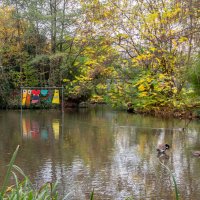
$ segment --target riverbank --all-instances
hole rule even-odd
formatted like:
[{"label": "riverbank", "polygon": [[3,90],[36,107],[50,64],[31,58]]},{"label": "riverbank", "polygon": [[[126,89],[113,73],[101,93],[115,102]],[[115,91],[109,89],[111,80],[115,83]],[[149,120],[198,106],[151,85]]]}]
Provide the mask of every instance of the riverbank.
[{"label": "riverbank", "polygon": [[168,107],[158,107],[154,109],[149,110],[141,109],[135,109],[131,107],[129,106],[131,105],[127,105],[127,112],[131,113],[140,114],[149,115],[157,117],[171,118],[170,117],[182,119],[200,119],[200,105],[193,107],[188,107],[184,109],[180,109]]},{"label": "riverbank", "polygon": [[[181,109],[174,108],[168,107],[159,107],[149,110],[136,108],[135,110],[129,102],[126,107],[121,107],[120,109],[124,110],[126,112],[134,114],[150,115],[152,116],[166,118],[190,119],[200,119],[200,105],[189,106]],[[80,102],[65,101],[64,104],[64,109],[76,109],[89,108],[100,105],[109,105],[102,101],[100,102],[96,102],[92,101],[86,102]],[[30,107],[24,107],[23,105],[22,109],[49,109],[54,109],[59,108],[60,105],[43,105],[42,103],[41,107],[38,103],[38,105],[34,105]],[[3,110],[9,109],[12,110],[16,110],[21,109],[21,106],[18,99],[18,101],[14,102],[13,102],[9,105],[2,105],[1,108]],[[117,108],[112,108],[115,109]]]}]

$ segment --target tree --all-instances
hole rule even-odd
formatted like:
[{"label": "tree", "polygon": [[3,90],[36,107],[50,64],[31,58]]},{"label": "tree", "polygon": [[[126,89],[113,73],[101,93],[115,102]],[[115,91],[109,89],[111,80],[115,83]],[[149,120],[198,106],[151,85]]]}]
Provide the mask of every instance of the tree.
[{"label": "tree", "polygon": [[[174,105],[177,99],[179,99],[183,88],[186,81],[184,73],[185,73],[189,63],[191,53],[198,49],[198,46],[191,47],[191,43],[194,43],[193,37],[199,30],[199,26],[197,18],[198,8],[194,6],[195,1],[191,1],[187,4],[174,1],[138,0],[134,2],[127,0],[116,1],[109,0],[104,2],[96,1],[83,1],[86,8],[86,17],[88,25],[93,31],[93,33],[99,35],[102,31],[112,41],[116,49],[121,52],[121,68],[116,69],[124,79],[113,85],[114,94],[109,97],[118,95],[116,99],[121,96],[129,96],[131,90],[135,92],[138,102],[141,101],[140,97],[144,98],[145,96],[153,98],[150,105],[161,106],[167,106],[167,104]],[[160,101],[157,96],[152,94],[158,94],[157,87],[164,88],[163,95],[159,94]],[[138,78],[134,77],[137,73],[141,73]],[[146,78],[150,78],[152,81],[146,81]],[[143,102],[144,107],[149,100],[147,99],[146,103]],[[134,78],[139,83],[135,83]],[[146,83],[146,88],[142,83]],[[120,89],[123,84],[124,88]],[[95,12],[97,8],[99,12]],[[99,31],[99,27],[103,28]],[[196,26],[193,26],[194,21]],[[127,99],[130,100],[130,95]]]}]

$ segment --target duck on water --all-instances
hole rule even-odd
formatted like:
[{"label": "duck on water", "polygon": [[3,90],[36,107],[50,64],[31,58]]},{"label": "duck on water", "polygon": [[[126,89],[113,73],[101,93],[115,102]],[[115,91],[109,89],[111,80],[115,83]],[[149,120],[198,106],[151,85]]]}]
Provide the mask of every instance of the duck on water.
[{"label": "duck on water", "polygon": [[200,151],[195,151],[191,153],[193,154],[192,155],[200,158]]},{"label": "duck on water", "polygon": [[166,144],[161,144],[156,148],[158,149],[156,149],[159,154],[166,153],[164,152],[170,148],[170,145]]}]

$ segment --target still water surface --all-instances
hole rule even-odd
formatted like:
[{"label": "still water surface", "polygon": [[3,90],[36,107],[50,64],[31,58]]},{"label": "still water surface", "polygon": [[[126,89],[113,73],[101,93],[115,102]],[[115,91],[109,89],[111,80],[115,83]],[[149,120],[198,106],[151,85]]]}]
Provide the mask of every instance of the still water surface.
[{"label": "still water surface", "polygon": [[[200,158],[193,157],[190,153],[194,150],[200,150],[200,125],[199,121],[193,121],[189,123],[186,130],[182,132],[181,128],[186,126],[189,121],[173,119],[162,119],[137,115],[129,114],[125,112],[114,111],[105,107],[96,108],[82,109],[78,111],[67,111],[63,114],[59,111],[46,111],[36,110],[32,111],[26,110],[21,113],[20,111],[0,111],[0,184],[2,184],[2,178],[5,171],[5,167],[8,163],[17,145],[21,145],[16,162],[38,187],[45,182],[59,180],[59,191],[61,195],[69,194],[68,200],[82,200],[89,199],[90,193],[94,187],[94,194],[95,200],[122,200],[128,197],[134,197],[134,199],[147,199],[152,200],[171,199],[175,199],[175,194],[173,182],[167,170],[159,163],[161,162],[170,168],[175,175],[181,199],[195,200],[200,199]],[[171,150],[167,153],[168,157],[157,157],[156,146],[162,142],[167,143],[171,146]]]}]

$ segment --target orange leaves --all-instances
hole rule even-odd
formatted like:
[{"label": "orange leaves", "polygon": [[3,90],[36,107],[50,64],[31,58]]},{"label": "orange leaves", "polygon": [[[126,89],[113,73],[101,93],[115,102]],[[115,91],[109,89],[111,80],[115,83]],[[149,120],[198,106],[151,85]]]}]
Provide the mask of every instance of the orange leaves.
[{"label": "orange leaves", "polygon": [[[21,41],[22,41],[23,30],[22,26],[26,26],[26,25],[23,21],[19,21],[19,20],[13,17],[13,15],[15,11],[13,7],[0,7],[0,49],[5,49],[3,50],[7,53],[9,52],[12,54],[19,54],[22,49],[22,45],[23,45]],[[9,55],[5,56],[7,57],[11,56]]]},{"label": "orange leaves", "polygon": [[15,23],[12,19],[13,8],[12,10],[10,7],[6,7],[2,8],[1,6],[0,11],[0,41],[3,43],[10,42],[13,38],[17,36],[17,29],[15,27]]}]

